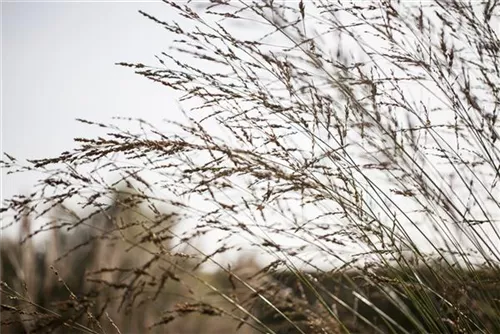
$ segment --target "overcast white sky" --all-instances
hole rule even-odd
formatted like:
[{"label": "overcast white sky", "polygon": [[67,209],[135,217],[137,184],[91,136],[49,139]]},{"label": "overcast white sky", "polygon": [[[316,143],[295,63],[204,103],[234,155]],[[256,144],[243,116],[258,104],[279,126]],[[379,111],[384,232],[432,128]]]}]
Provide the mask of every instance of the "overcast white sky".
[{"label": "overcast white sky", "polygon": [[[76,117],[108,123],[113,116],[142,117],[153,123],[180,117],[175,97],[164,87],[134,74],[132,70],[113,65],[121,61],[151,64],[156,63],[154,55],[166,50],[172,43],[162,28],[139,14],[140,9],[168,20],[170,7],[159,2],[13,2],[1,3],[2,96],[1,101],[1,151],[22,159],[54,156],[73,147],[73,138],[78,136],[93,137],[99,133],[94,128],[75,122]],[[8,198],[17,193],[28,193],[37,178],[33,175],[20,175],[8,176],[2,171],[1,189],[3,198]]]},{"label": "overcast white sky", "polygon": [[[17,2],[2,2],[2,108],[1,131],[2,151],[21,159],[40,158],[54,156],[74,146],[73,137],[94,137],[99,134],[95,128],[76,122],[76,117],[107,123],[115,116],[142,117],[153,123],[166,119],[172,120],[181,116],[174,96],[165,87],[137,75],[130,69],[113,65],[120,61],[152,64],[156,63],[154,55],[166,50],[172,43],[162,28],[138,13],[139,9],[168,20],[170,7],[160,2]],[[2,198],[9,198],[15,194],[30,192],[37,179],[36,175],[28,174],[8,175],[2,170]]]},{"label": "overcast white sky", "polygon": [[[74,136],[92,136],[93,128],[76,122],[75,117],[105,122],[116,116],[143,117],[151,121],[175,118],[177,109],[172,94],[163,87],[136,75],[130,70],[113,64],[120,61],[154,63],[154,54],[166,49],[170,45],[162,28],[137,13],[139,9],[162,16],[168,15],[169,7],[161,3],[131,2],[102,2],[59,3],[37,2],[2,2],[2,108],[1,131],[2,150],[18,158],[38,158],[56,155],[72,147]],[[37,178],[28,175],[8,176],[2,171],[2,197],[8,198],[17,193],[28,193]]]},{"label": "overcast white sky", "polygon": [[[161,27],[138,13],[142,10],[166,20],[171,16],[170,7],[160,2],[25,2],[2,2],[2,85],[1,150],[19,159],[29,159],[55,156],[74,147],[73,137],[94,137],[100,134],[96,128],[79,123],[74,119],[81,118],[112,124],[112,116],[141,117],[153,123],[162,123],[161,129],[165,129],[164,119],[172,120],[182,117],[173,92],[160,85],[137,75],[131,69],[113,65],[118,62],[140,62],[152,65],[157,62],[154,55],[167,50],[172,41]],[[2,170],[1,190],[2,200],[17,194],[30,192],[38,178],[35,174],[6,175],[6,171]],[[18,230],[14,227],[3,231],[8,235]]]}]

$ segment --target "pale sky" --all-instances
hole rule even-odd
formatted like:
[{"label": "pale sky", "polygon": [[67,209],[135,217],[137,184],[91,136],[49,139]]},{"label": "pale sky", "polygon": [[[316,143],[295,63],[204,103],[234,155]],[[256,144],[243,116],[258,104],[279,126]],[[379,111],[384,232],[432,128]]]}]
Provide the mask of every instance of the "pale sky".
[{"label": "pale sky", "polygon": [[[74,147],[73,137],[95,137],[100,134],[95,128],[76,122],[77,117],[111,124],[113,116],[140,117],[154,123],[166,119],[173,120],[180,116],[175,96],[163,86],[136,75],[131,69],[113,65],[118,62],[141,62],[147,64],[156,64],[154,55],[166,50],[173,42],[160,26],[139,14],[137,10],[143,10],[168,21],[170,7],[160,2],[138,2],[2,2],[2,112],[1,129],[2,151],[20,159],[51,157]],[[38,178],[32,174],[7,175],[2,170],[2,198],[8,198],[19,193],[29,193]],[[7,235],[18,229],[7,229]]]},{"label": "pale sky", "polygon": [[[111,124],[113,116],[142,117],[153,123],[180,118],[175,96],[163,86],[136,75],[131,69],[115,66],[114,63],[123,61],[134,63],[156,64],[154,55],[166,50],[173,42],[160,26],[139,14],[137,10],[143,10],[168,21],[170,7],[160,2],[15,2],[2,2],[1,13],[2,60],[1,77],[2,81],[1,150],[21,159],[51,157],[74,147],[73,137],[96,137],[99,133],[96,129],[76,122],[77,117]],[[8,176],[2,171],[1,189],[3,199],[18,193],[28,193],[37,179],[35,175],[23,174]]]},{"label": "pale sky", "polygon": [[[21,160],[58,156],[61,152],[75,148],[74,137],[96,138],[101,133],[94,127],[79,123],[74,119],[81,118],[106,123],[113,123],[112,116],[141,117],[154,124],[160,123],[163,130],[166,126],[163,120],[181,119],[175,94],[161,85],[148,80],[134,73],[132,69],[113,65],[118,62],[157,64],[155,55],[167,50],[173,44],[162,27],[139,14],[141,10],[166,20],[171,17],[170,6],[160,2],[23,2],[2,2],[2,85],[1,150]],[[1,191],[2,201],[18,193],[25,194],[31,192],[38,177],[29,173],[9,175],[2,169]],[[4,231],[6,236],[18,230],[16,225]]]},{"label": "pale sky", "polygon": [[[114,116],[142,117],[153,122],[176,117],[176,104],[171,92],[159,85],[134,74],[132,70],[113,65],[119,61],[155,63],[154,54],[166,50],[170,44],[162,28],[138,13],[139,9],[162,16],[168,15],[169,7],[161,3],[113,3],[109,2],[93,3],[36,3],[2,2],[2,109],[1,130],[2,150],[20,159],[54,156],[75,146],[72,139],[76,136],[95,137],[94,128],[77,123],[74,118],[82,118],[109,123]],[[8,176],[2,171],[2,196],[6,199],[19,192],[29,192],[37,177],[28,175]]]}]

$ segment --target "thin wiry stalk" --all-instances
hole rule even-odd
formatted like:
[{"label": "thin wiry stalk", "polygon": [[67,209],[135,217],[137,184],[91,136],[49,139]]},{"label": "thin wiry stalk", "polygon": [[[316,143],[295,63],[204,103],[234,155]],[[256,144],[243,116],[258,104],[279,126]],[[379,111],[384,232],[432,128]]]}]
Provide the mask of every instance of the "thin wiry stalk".
[{"label": "thin wiry stalk", "polygon": [[[99,138],[76,138],[79,147],[58,157],[20,163],[7,154],[4,166],[18,172],[37,171],[46,174],[32,194],[7,200],[5,209],[16,223],[28,214],[38,219],[45,217],[55,208],[77,202],[78,211],[69,220],[58,217],[38,230],[24,232],[24,248],[31,248],[19,261],[25,269],[33,265],[31,239],[46,231],[86,231],[88,238],[51,251],[49,259],[71,264],[73,254],[83,254],[93,259],[86,270],[86,283],[67,283],[68,292],[78,287],[86,298],[76,298],[96,327],[120,332],[173,330],[192,314],[235,321],[235,329],[276,333],[392,332],[493,333],[500,330],[498,278],[500,261],[499,200],[498,108],[500,79],[498,25],[498,5],[495,1],[421,3],[398,1],[367,2],[325,1],[268,1],[213,1],[203,4],[163,1],[180,19],[169,23],[143,11],[139,13],[164,28],[174,41],[170,49],[155,56],[159,65],[117,63],[146,78],[182,94],[180,101],[187,121],[168,121],[168,131],[142,120],[127,123],[134,129],[80,120],[108,131]],[[250,249],[263,258],[248,277],[222,264],[223,254],[241,254]],[[203,270],[208,264],[229,281],[212,282]],[[145,313],[150,321],[120,318],[120,311]],[[67,238],[66,234],[54,234],[53,239]],[[9,256],[15,268],[16,255]],[[200,240],[212,248],[205,250]]]}]

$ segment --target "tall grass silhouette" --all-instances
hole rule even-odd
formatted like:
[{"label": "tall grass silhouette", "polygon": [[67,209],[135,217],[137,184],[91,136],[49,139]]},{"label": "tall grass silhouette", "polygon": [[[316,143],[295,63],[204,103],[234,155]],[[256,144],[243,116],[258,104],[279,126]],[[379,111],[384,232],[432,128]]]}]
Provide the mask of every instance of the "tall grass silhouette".
[{"label": "tall grass silhouette", "polygon": [[[117,64],[180,94],[185,121],[168,121],[169,132],[142,119],[118,119],[111,125],[80,119],[107,132],[99,138],[76,138],[77,148],[60,156],[21,163],[7,154],[2,164],[13,171],[38,171],[46,175],[32,194],[8,199],[3,210],[17,225],[28,215],[37,219],[68,203],[79,203],[79,212],[66,219],[60,217],[33,233],[24,222],[23,251],[2,250],[4,265],[8,260],[17,276],[2,287],[4,321],[22,323],[26,332],[49,331],[121,332],[202,333],[213,331],[280,333],[495,333],[500,331],[499,239],[499,161],[497,115],[499,106],[500,54],[498,2],[437,1],[433,2],[393,1],[214,1],[199,3],[165,1],[165,7],[179,18],[166,23],[158,13],[139,13],[159,25],[174,42],[169,49],[156,55],[157,65],[121,62]],[[39,268],[52,265],[60,281],[49,284],[68,300],[52,306],[30,296],[30,288],[41,288],[32,270],[35,253],[29,239],[40,231],[67,231],[88,231],[88,238],[66,250],[73,255],[94,242],[92,260],[83,273],[62,273],[62,268],[75,268],[82,260],[74,256],[65,264],[46,254]],[[228,267],[223,259],[224,253],[243,254],[252,249],[257,260]],[[219,319],[211,325],[198,317]],[[215,275],[202,270],[208,265],[215,269]],[[66,281],[66,276],[81,282]]]}]

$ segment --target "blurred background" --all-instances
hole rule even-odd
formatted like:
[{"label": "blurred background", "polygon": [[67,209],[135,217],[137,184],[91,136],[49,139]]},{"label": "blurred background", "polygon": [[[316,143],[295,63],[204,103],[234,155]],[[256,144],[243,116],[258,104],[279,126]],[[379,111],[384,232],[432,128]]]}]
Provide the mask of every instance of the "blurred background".
[{"label": "blurred background", "polygon": [[[64,334],[64,323],[70,321],[88,324],[78,330],[91,333],[100,331],[89,318],[98,317],[107,331],[115,332],[115,324],[125,333],[139,333],[150,329],[159,333],[231,333],[238,329],[243,333],[256,333],[271,328],[277,333],[340,333],[336,317],[340,317],[351,332],[368,333],[376,327],[381,332],[411,333],[423,330],[416,323],[425,323],[427,307],[433,310],[429,320],[443,308],[451,319],[474,318],[482,332],[494,332],[500,325],[496,319],[499,307],[498,268],[473,271],[446,268],[441,273],[439,262],[412,263],[404,258],[404,248],[399,253],[406,268],[387,267],[372,276],[362,276],[356,271],[330,271],[334,263],[317,258],[326,267],[314,273],[276,269],[278,264],[262,269],[276,257],[243,251],[225,252],[223,260],[214,251],[220,246],[215,242],[225,233],[215,232],[203,242],[207,259],[190,257],[172,231],[191,229],[196,232],[196,221],[183,221],[177,212],[161,208],[163,229],[158,233],[167,249],[179,252],[165,255],[165,262],[153,269],[148,267],[148,261],[153,261],[153,242],[136,230],[145,218],[154,221],[149,210],[133,196],[123,196],[124,184],[120,184],[107,209],[90,220],[103,233],[99,235],[84,227],[69,231],[54,227],[60,222],[75,220],[72,206],[57,205],[48,219],[33,220],[28,214],[14,226],[2,229],[1,261],[2,295],[23,302],[8,304],[2,312],[11,312],[14,325],[2,323],[2,333],[30,333],[57,330]],[[167,51],[172,42],[160,26],[138,14],[138,9],[153,14],[159,19],[169,21],[174,17],[169,6],[158,2],[112,2],[40,2],[8,1],[1,4],[2,26],[2,45],[1,150],[21,160],[52,157],[73,148],[75,137],[96,138],[107,131],[75,121],[80,118],[109,124],[120,118],[142,118],[169,134],[169,121],[185,120],[177,101],[180,95],[115,64],[119,62],[157,64],[156,54]],[[9,175],[2,169],[1,190],[2,201],[18,194],[29,194],[40,176],[32,172]],[[149,254],[127,244],[109,227],[118,220],[125,227],[119,231],[142,245]],[[419,286],[409,286],[415,277],[423,277],[433,293],[420,295]],[[282,311],[277,312],[255,298],[259,291]],[[43,240],[28,237],[42,225],[48,227]],[[35,304],[57,312],[41,317],[36,312]],[[246,38],[256,31],[245,26],[240,32]],[[207,267],[205,262],[209,257],[222,265]],[[453,304],[443,306],[440,294],[446,296]],[[370,297],[370,302],[362,303],[359,291]],[[432,235],[431,226],[424,226],[422,235]],[[313,280],[324,290],[309,289]],[[411,90],[416,101],[421,97],[421,91]],[[408,301],[398,287],[415,298]],[[231,244],[239,246],[238,235],[234,235]],[[463,306],[467,313],[456,311],[455,305]],[[449,324],[450,333],[462,333]],[[244,282],[249,282],[259,290],[249,289]],[[408,240],[416,241],[409,228]],[[273,242],[283,246],[285,242],[272,238]],[[345,252],[357,253],[359,249],[344,249]],[[192,202],[192,207],[199,209],[202,204]],[[284,311],[293,321],[283,320]],[[375,276],[387,279],[373,283]],[[384,283],[397,282],[390,289]],[[231,314],[223,314],[222,309],[231,310]],[[238,305],[244,305],[248,312],[244,312]],[[329,245],[324,253],[332,252]],[[184,270],[175,271],[178,265]]]}]

